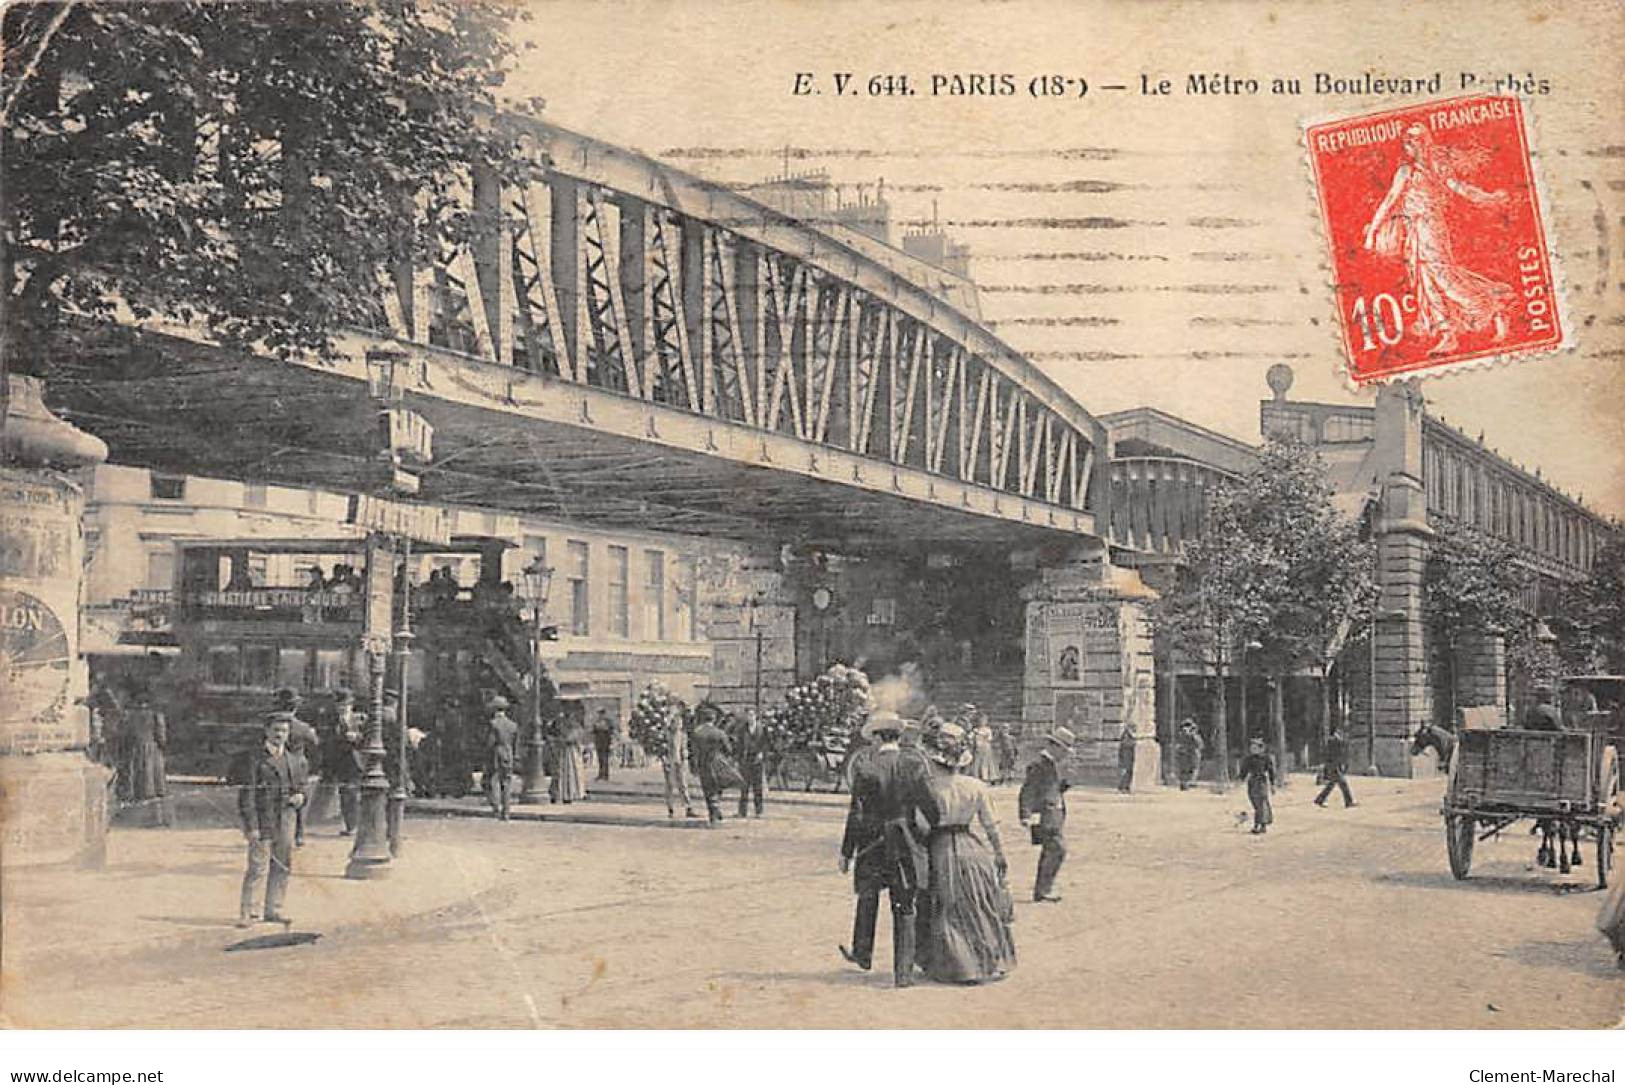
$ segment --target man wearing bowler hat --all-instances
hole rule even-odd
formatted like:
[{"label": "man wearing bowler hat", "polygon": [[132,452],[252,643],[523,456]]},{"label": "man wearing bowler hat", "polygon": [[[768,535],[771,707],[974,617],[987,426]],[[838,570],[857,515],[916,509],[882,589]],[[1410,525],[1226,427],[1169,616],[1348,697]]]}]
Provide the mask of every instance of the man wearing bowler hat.
[{"label": "man wearing bowler hat", "polygon": [[851,767],[851,799],[841,847],[840,870],[852,870],[858,900],[851,947],[839,946],[842,956],[865,971],[871,968],[880,892],[886,889],[892,913],[895,986],[913,986],[917,937],[916,911],[918,894],[926,872],[926,860],[916,832],[915,813],[929,801],[928,769],[924,758],[899,746],[905,723],[895,712],[879,711],[865,723],[860,734],[874,744],[859,753]]},{"label": "man wearing bowler hat", "polygon": [[1019,817],[1030,828],[1032,842],[1041,847],[1033,896],[1034,902],[1057,902],[1062,898],[1053,892],[1055,878],[1066,856],[1063,835],[1066,816],[1065,793],[1069,786],[1060,767],[1072,750],[1076,736],[1066,727],[1057,727],[1046,739],[1040,754],[1028,767],[1018,800]]}]

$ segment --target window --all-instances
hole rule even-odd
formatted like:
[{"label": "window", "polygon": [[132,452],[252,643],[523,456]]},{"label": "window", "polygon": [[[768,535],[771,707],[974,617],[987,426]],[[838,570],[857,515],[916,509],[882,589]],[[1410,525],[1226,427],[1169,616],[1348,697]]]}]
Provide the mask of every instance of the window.
[{"label": "window", "polygon": [[570,593],[570,629],[572,636],[590,636],[589,583],[589,550],[587,542],[571,540],[567,542],[568,561],[566,571],[569,579]]},{"label": "window", "polygon": [[240,674],[240,657],[236,645],[214,646],[209,649],[208,658],[209,683],[216,686],[235,686],[239,684]]},{"label": "window", "polygon": [[145,586],[154,589],[172,589],[175,569],[175,553],[172,547],[166,545],[149,551],[147,555],[147,569]]},{"label": "window", "polygon": [[278,666],[278,651],[273,645],[248,645],[242,652],[243,666],[242,685],[261,688],[273,688],[277,684]]},{"label": "window", "polygon": [[268,494],[266,484],[249,483],[244,485],[244,506],[261,508],[266,507]]},{"label": "window", "polygon": [[316,649],[314,688],[332,690],[348,685],[345,663],[344,652],[336,649]]},{"label": "window", "polygon": [[302,648],[281,648],[279,655],[278,685],[298,690],[306,688],[307,664],[307,650]]},{"label": "window", "polygon": [[629,636],[629,603],[628,596],[629,550],[622,546],[609,546],[609,587],[610,635],[625,638]]},{"label": "window", "polygon": [[645,640],[665,640],[667,635],[665,617],[665,556],[663,552],[651,550],[645,552],[646,566],[646,577],[644,589],[644,620],[642,633]]},{"label": "window", "polygon": [[185,499],[186,481],[185,476],[170,476],[153,473],[149,475],[149,491],[151,498],[163,500],[181,500]]},{"label": "window", "polygon": [[691,556],[683,556],[678,559],[677,575],[679,580],[678,592],[679,624],[678,634],[683,640],[692,641],[697,640],[698,580],[698,568],[696,559]]},{"label": "window", "polygon": [[247,570],[250,584],[255,587],[264,587],[269,584],[268,561],[266,555],[250,555],[246,563]]}]

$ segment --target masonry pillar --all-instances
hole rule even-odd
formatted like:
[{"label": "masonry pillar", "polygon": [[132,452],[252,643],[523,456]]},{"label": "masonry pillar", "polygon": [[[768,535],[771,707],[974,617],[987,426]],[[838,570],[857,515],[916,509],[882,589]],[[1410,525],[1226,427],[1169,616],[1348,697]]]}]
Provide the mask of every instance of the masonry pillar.
[{"label": "masonry pillar", "polygon": [[1458,708],[1489,707],[1498,719],[1504,723],[1507,718],[1504,641],[1500,635],[1484,632],[1468,632],[1459,637],[1454,668],[1456,685],[1455,702]]},{"label": "masonry pillar", "polygon": [[1410,384],[1387,385],[1379,391],[1375,412],[1375,454],[1387,470],[1382,477],[1380,513],[1376,523],[1378,602],[1375,624],[1373,692],[1374,725],[1371,737],[1372,761],[1383,775],[1414,777],[1434,770],[1427,759],[1410,756],[1410,736],[1431,717],[1426,647],[1424,642],[1423,579],[1428,544],[1433,534],[1427,523],[1421,464],[1422,397]]},{"label": "masonry pillar", "polygon": [[1155,668],[1151,630],[1145,607],[1154,596],[1133,571],[1113,567],[1097,552],[1042,571],[1039,578],[1022,590],[1026,605],[1026,640],[1023,715],[1023,746],[1033,745],[1056,726],[1066,726],[1078,738],[1071,763],[1076,773],[1102,779],[1116,779],[1118,738],[1125,720],[1133,726],[1136,737],[1134,789],[1147,789],[1159,781],[1160,745],[1156,737]]},{"label": "masonry pillar", "polygon": [[699,615],[705,635],[713,649],[709,697],[730,712],[756,707],[766,708],[782,703],[789,688],[795,683],[795,645],[796,611],[793,596],[774,554],[752,553],[707,564],[702,575]]},{"label": "masonry pillar", "polygon": [[50,414],[43,402],[40,382],[36,378],[6,375],[0,443],[0,834],[0,861],[6,868],[67,861],[98,862],[104,854],[108,814],[108,770],[86,758],[90,720],[81,699],[87,694],[88,670],[79,653],[83,555],[83,492],[65,471],[104,460],[106,444]]}]

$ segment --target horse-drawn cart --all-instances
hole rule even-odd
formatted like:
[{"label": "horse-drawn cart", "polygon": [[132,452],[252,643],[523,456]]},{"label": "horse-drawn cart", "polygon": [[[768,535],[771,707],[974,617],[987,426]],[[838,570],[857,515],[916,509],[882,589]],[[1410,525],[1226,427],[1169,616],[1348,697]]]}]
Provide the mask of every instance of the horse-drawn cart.
[{"label": "horse-drawn cart", "polygon": [[1469,876],[1475,843],[1496,836],[1524,818],[1534,818],[1545,835],[1544,853],[1555,835],[1564,870],[1571,865],[1567,846],[1578,860],[1580,839],[1588,836],[1595,840],[1596,879],[1599,887],[1606,887],[1612,867],[1614,841],[1622,820],[1619,755],[1611,740],[1605,714],[1599,713],[1573,730],[1551,731],[1516,729],[1462,730],[1450,761],[1443,815],[1450,869],[1458,880]]}]

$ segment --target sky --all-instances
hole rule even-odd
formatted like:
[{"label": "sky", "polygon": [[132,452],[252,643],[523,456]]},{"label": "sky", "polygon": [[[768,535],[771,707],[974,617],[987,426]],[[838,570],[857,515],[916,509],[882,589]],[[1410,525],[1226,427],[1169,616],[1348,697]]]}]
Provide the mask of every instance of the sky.
[{"label": "sky", "polygon": [[[985,320],[1095,414],[1148,404],[1241,439],[1256,440],[1266,369],[1283,361],[1295,370],[1292,398],[1361,404],[1373,396],[1345,381],[1319,218],[1300,140],[1301,124],[1459,93],[1464,77],[1485,89],[1510,76],[1526,87],[1550,232],[1575,343],[1568,353],[1424,379],[1428,409],[1609,515],[1625,515],[1625,132],[1618,88],[1625,83],[1625,26],[1609,3],[1428,5],[1039,3],[587,3],[535,2],[524,32],[535,44],[508,89],[545,98],[547,119],[729,185],[760,181],[781,171],[824,170],[848,199],[883,182],[896,221],[939,224],[970,247]],[[1439,92],[1416,95],[1314,94],[1316,72],[1342,81],[1439,75]],[[1255,93],[1188,95],[1190,75],[1260,81]],[[907,76],[914,95],[867,94],[870,77]],[[1031,95],[1032,78],[1071,78],[1066,99]],[[1272,94],[1273,78],[1298,79],[1303,94]],[[797,73],[807,73],[821,93],[795,95]],[[836,72],[853,74],[847,95],[833,92]],[[1172,94],[1144,94],[1167,78]],[[953,94],[1006,87],[1016,93]]]}]

